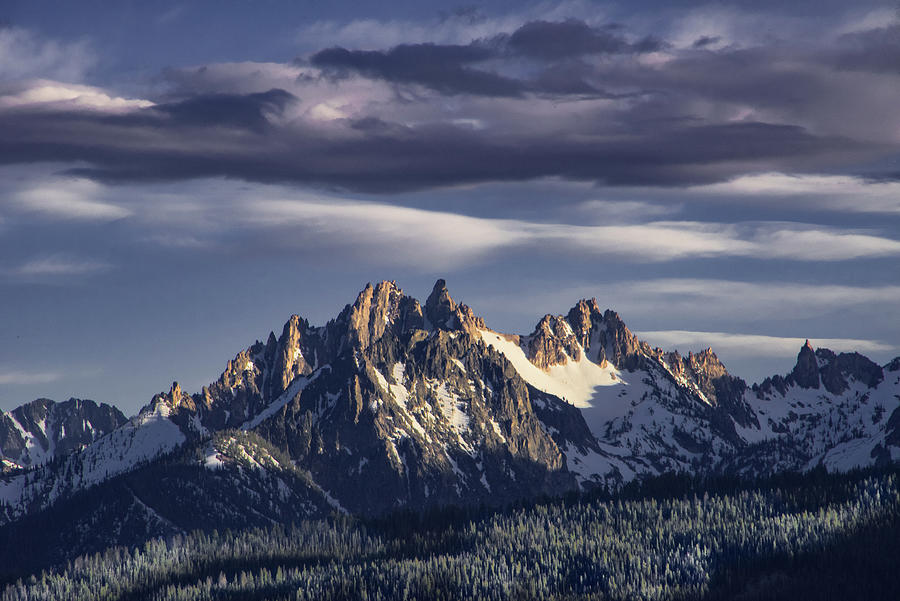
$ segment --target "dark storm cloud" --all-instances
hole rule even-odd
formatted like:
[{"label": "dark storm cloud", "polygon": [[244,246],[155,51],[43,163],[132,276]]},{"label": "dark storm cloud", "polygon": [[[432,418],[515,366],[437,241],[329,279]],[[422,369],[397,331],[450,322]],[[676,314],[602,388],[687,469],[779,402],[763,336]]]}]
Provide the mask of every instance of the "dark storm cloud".
[{"label": "dark storm cloud", "polygon": [[[208,114],[194,115],[195,104],[186,103],[189,109],[148,108],[135,115],[116,116],[74,112],[50,115],[24,112],[0,115],[0,161],[7,163],[53,160],[85,161],[91,166],[77,169],[78,174],[111,181],[147,181],[224,175],[262,182],[297,182],[346,189],[379,192],[491,181],[516,181],[548,176],[621,184],[682,185],[719,181],[750,170],[772,169],[779,164],[803,166],[806,162],[853,146],[846,140],[816,137],[799,127],[752,123],[705,125],[662,123],[624,138],[586,131],[556,136],[542,134],[492,133],[444,124],[410,127],[373,118],[340,121],[331,134],[300,124],[290,128],[260,127],[255,119],[234,119],[230,112],[225,120],[210,122]],[[215,106],[244,106],[245,101],[269,107],[271,96],[284,100],[283,94],[273,90],[263,97],[216,98]],[[163,118],[159,114],[178,114],[177,118]]]},{"label": "dark storm cloud", "polygon": [[[213,74],[195,70],[178,72],[179,99],[132,111],[93,111],[20,105],[0,109],[0,163],[79,161],[78,173],[103,180],[141,181],[220,176],[263,182],[292,182],[374,192],[553,177],[613,184],[673,186],[723,181],[746,173],[823,170],[897,153],[896,144],[883,138],[897,114],[891,102],[876,94],[863,94],[841,79],[852,55],[859,66],[878,59],[873,48],[890,49],[895,36],[891,27],[842,37],[839,50],[819,59],[808,46],[772,45],[714,48],[715,37],[700,38],[690,47],[677,49],[653,39],[628,37],[621,27],[598,28],[573,20],[554,23],[536,20],[514,31],[466,44],[404,44],[380,52],[328,48],[295,65],[223,65]],[[228,86],[239,87],[242,72],[249,83],[280,79],[286,88],[252,93],[211,93],[211,87],[223,69],[229,73]],[[436,93],[405,94],[404,84],[424,85]],[[666,54],[646,59],[640,53],[663,48]],[[877,72],[859,76],[888,78],[876,61]],[[191,76],[199,82],[191,94]]]},{"label": "dark storm cloud", "polygon": [[722,38],[719,36],[702,36],[694,41],[692,45],[693,48],[703,48],[710,45],[718,43]]},{"label": "dark storm cloud", "polygon": [[[630,43],[617,26],[592,27],[583,21],[572,19],[561,22],[534,21],[527,23],[508,35],[500,35],[488,40],[477,40],[466,45],[404,44],[385,51],[364,51],[335,47],[316,52],[309,60],[312,64],[338,76],[353,72],[369,77],[396,83],[420,84],[445,94],[467,94],[500,97],[515,97],[527,92],[561,94],[603,94],[597,88],[580,77],[573,79],[549,72],[571,69],[565,60],[593,54],[647,53],[661,49],[664,43],[650,36]],[[533,79],[509,77],[474,66],[487,61],[511,57],[524,57],[551,64],[542,76]]]},{"label": "dark storm cloud", "polygon": [[398,46],[388,51],[353,51],[337,47],[324,50],[312,55],[311,62],[315,66],[338,71],[352,70],[370,77],[398,83],[418,83],[444,93],[453,94],[462,93],[489,96],[518,96],[525,90],[522,82],[478,69],[473,69],[467,65],[492,58],[496,51],[482,44],[454,45],[416,44]]},{"label": "dark storm cloud", "polygon": [[201,95],[178,102],[157,105],[150,110],[167,115],[177,124],[194,127],[199,126],[227,126],[245,128],[260,131],[268,125],[267,113],[279,113],[290,103],[297,100],[295,96],[281,89],[273,89],[266,92],[242,95],[228,94],[217,94]]},{"label": "dark storm cloud", "polygon": [[844,35],[839,40],[838,49],[832,54],[832,59],[838,68],[851,70],[892,73],[896,74],[900,73],[900,24],[894,24],[886,27],[873,29]]},{"label": "dark storm cloud", "polygon": [[[524,55],[547,60],[557,59],[588,54],[610,54],[626,52],[639,49],[632,45],[615,29],[600,29],[591,27],[582,21],[572,19],[561,22],[533,21],[524,25],[510,35],[508,45],[514,51]],[[645,40],[639,43],[640,48],[653,46],[658,50],[659,42],[651,43]]]}]

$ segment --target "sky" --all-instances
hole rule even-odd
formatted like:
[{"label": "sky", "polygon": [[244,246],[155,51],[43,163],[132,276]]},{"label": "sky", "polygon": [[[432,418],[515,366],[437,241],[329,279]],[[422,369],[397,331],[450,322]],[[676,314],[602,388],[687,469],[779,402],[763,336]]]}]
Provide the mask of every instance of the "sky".
[{"label": "sky", "polygon": [[595,297],[651,344],[684,352],[712,347],[733,373],[751,382],[790,370],[804,340],[839,351],[856,350],[883,364],[900,353],[900,10],[887,2],[499,1],[469,3],[248,0],[184,1],[6,0],[0,8],[0,410],[39,398],[87,398],[115,404],[131,415],[176,379],[190,392],[218,378],[227,360],[298,313],[318,325],[333,317],[369,282],[392,280],[422,301],[438,277],[495,330],[528,334],[544,313],[564,313],[581,298]]}]

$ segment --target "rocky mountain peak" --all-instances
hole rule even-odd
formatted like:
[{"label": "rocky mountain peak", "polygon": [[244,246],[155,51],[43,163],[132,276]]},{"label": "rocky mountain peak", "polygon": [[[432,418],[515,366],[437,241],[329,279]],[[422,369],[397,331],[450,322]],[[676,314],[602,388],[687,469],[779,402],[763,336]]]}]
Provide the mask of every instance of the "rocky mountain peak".
[{"label": "rocky mountain peak", "polygon": [[797,385],[803,388],[819,389],[820,383],[818,363],[815,352],[807,339],[798,355],[796,364],[790,375],[790,376]]},{"label": "rocky mountain peak", "polygon": [[523,340],[526,354],[533,363],[542,369],[546,369],[554,365],[566,363],[570,358],[575,361],[582,360],[582,347],[567,319],[560,315],[556,316],[548,314],[539,321],[532,333]]},{"label": "rocky mountain peak", "polygon": [[[309,322],[294,313],[284,325],[281,336],[276,340],[271,332],[264,351],[266,363],[272,366],[265,388],[266,398],[274,398],[282,393],[296,376],[308,374],[315,366],[310,364],[307,356],[310,345],[306,344],[311,330]],[[240,366],[243,375],[245,365]]]},{"label": "rocky mountain peak", "polygon": [[445,330],[462,330],[474,335],[477,329],[485,327],[483,319],[475,315],[471,308],[464,304],[458,304],[451,298],[444,279],[438,279],[435,284],[431,293],[425,303],[425,315],[433,328]]},{"label": "rocky mountain peak", "polygon": [[424,324],[422,308],[416,299],[406,295],[393,281],[383,281],[373,286],[369,283],[360,293],[355,302],[346,312],[346,323],[351,342],[361,348],[367,348],[382,337],[388,330],[398,335],[413,329],[421,329]]},{"label": "rocky mountain peak", "polygon": [[716,378],[727,374],[727,369],[710,347],[695,354],[691,352],[688,353],[687,362],[693,372],[697,374],[702,374],[709,378]]},{"label": "rocky mountain peak", "polygon": [[0,413],[0,457],[4,457],[4,465],[9,466],[29,467],[72,452],[90,443],[125,423],[127,418],[116,408],[104,403],[99,405],[93,401],[72,398],[59,404],[44,397],[18,407],[12,411]]},{"label": "rocky mountain peak", "polygon": [[595,325],[603,320],[603,314],[600,309],[596,297],[589,300],[583,298],[571,309],[567,315],[567,320],[576,338],[586,351],[590,346],[590,336]]},{"label": "rocky mountain peak", "polygon": [[815,353],[819,366],[821,381],[826,390],[834,394],[840,394],[849,388],[851,379],[860,382],[871,388],[877,386],[884,378],[884,369],[866,357],[856,352],[836,354],[828,349],[817,349]]},{"label": "rocky mountain peak", "polygon": [[603,326],[601,334],[602,351],[606,359],[610,361],[619,368],[631,370],[636,368],[639,364],[642,356],[651,352],[650,346],[640,341],[628,328],[617,313],[608,309],[603,313]]},{"label": "rocky mountain peak", "polygon": [[160,394],[155,397],[153,405],[157,402],[162,402],[167,404],[174,409],[179,409],[183,408],[192,412],[197,409],[191,396],[185,393],[178,382],[174,381],[171,386],[169,392]]},{"label": "rocky mountain peak", "polygon": [[454,317],[457,309],[457,305],[451,297],[447,288],[445,280],[438,278],[425,304],[425,315],[434,328],[450,330],[456,329],[457,325],[454,320]]}]

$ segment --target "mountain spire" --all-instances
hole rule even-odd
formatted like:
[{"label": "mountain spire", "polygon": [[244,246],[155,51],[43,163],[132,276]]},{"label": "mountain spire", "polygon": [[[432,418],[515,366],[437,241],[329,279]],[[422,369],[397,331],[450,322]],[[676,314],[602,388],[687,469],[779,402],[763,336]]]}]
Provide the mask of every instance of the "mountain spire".
[{"label": "mountain spire", "polygon": [[425,308],[426,315],[433,326],[445,329],[453,329],[452,317],[456,309],[456,304],[450,296],[444,279],[438,279],[435,284],[431,293],[426,301]]},{"label": "mountain spire", "polygon": [[797,358],[797,362],[791,374],[795,382],[800,386],[806,388],[818,389],[820,384],[819,370],[816,355],[808,339],[807,339],[800,351]]}]

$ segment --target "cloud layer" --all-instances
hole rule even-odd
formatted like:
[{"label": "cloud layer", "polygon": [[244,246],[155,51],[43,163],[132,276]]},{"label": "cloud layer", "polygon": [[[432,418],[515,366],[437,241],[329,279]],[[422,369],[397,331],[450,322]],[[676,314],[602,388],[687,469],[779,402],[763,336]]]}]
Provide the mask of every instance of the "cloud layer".
[{"label": "cloud layer", "polygon": [[[697,350],[708,348],[734,356],[771,358],[775,357],[788,358],[796,355],[807,339],[803,338],[782,337],[720,332],[703,332],[678,330],[636,332],[638,336],[652,344],[668,349]],[[839,352],[880,353],[897,350],[892,346],[879,341],[835,338],[822,338],[809,340],[817,348],[823,347]]]},{"label": "cloud layer", "polygon": [[[0,162],[81,161],[78,173],[95,179],[145,181],[224,176],[262,182],[292,182],[352,190],[381,192],[553,177],[615,185],[674,186],[712,184],[768,172],[813,172],[875,161],[896,153],[900,120],[892,100],[900,93],[900,75],[881,58],[895,55],[898,26],[894,21],[799,35],[798,27],[761,28],[755,36],[734,27],[741,15],[725,14],[700,25],[690,13],[659,34],[639,27],[545,13],[528,21],[453,19],[452,36],[437,30],[432,41],[413,29],[386,48],[323,47],[282,63],[213,64],[194,69],[172,69],[165,74],[167,89],[148,90],[147,98],[127,98],[110,90],[55,83],[53,76],[74,72],[50,45],[42,80],[22,78],[0,92]],[[21,74],[43,70],[39,60]],[[4,38],[26,35],[1,29]],[[336,36],[352,44],[354,35]]]}]

